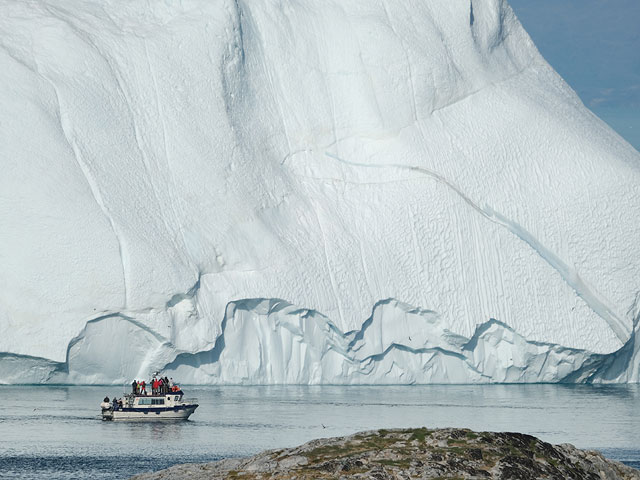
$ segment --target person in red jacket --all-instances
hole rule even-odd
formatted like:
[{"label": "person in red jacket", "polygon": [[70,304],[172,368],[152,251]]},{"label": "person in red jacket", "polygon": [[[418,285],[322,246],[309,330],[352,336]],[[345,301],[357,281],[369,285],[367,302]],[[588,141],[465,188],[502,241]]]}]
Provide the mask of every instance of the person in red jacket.
[{"label": "person in red jacket", "polygon": [[139,392],[143,395],[146,395],[146,384],[144,380],[141,383],[141,392]]}]

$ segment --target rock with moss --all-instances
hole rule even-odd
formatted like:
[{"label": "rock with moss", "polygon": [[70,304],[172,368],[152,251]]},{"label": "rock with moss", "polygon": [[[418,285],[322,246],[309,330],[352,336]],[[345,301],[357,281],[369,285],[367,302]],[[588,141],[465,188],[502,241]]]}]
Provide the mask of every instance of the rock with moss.
[{"label": "rock with moss", "polygon": [[418,428],[370,431],[344,437],[315,440],[294,448],[267,451],[250,458],[240,459],[226,459],[215,463],[178,465],[162,471],[134,476],[135,480],[228,479],[427,479],[587,479],[591,480],[640,479],[640,471],[605,458],[598,452],[580,450],[569,444],[553,445],[529,435],[514,433],[475,432],[465,429],[437,429]]}]

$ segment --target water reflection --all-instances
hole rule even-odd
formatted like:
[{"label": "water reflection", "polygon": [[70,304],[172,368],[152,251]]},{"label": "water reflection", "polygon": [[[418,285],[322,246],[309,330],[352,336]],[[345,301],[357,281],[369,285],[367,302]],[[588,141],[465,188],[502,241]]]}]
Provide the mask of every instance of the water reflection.
[{"label": "water reflection", "polygon": [[117,429],[123,440],[134,444],[145,441],[160,444],[167,441],[170,437],[170,442],[178,442],[183,440],[183,430],[190,427],[188,422],[137,422],[133,423],[127,422],[116,423],[106,422],[102,422],[102,431]]}]

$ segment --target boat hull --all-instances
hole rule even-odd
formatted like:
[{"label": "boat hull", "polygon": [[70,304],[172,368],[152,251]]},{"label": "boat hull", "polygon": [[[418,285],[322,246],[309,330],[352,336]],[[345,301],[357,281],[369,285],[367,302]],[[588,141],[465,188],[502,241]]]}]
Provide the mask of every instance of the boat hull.
[{"label": "boat hull", "polygon": [[104,410],[102,413],[102,419],[106,421],[168,421],[187,420],[199,405],[190,405],[179,408],[174,407],[172,408],[126,408],[119,410]]}]

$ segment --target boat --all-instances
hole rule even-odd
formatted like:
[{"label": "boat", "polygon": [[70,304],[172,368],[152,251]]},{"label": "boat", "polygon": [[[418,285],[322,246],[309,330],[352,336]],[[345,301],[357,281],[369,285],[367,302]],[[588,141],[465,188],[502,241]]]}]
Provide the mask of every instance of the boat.
[{"label": "boat", "polygon": [[125,394],[119,401],[115,399],[111,404],[107,396],[101,404],[102,421],[153,421],[176,420],[187,420],[194,412],[198,406],[197,399],[184,398],[184,393],[179,387],[175,387],[171,390],[163,393],[146,394],[142,393],[133,393]]}]

